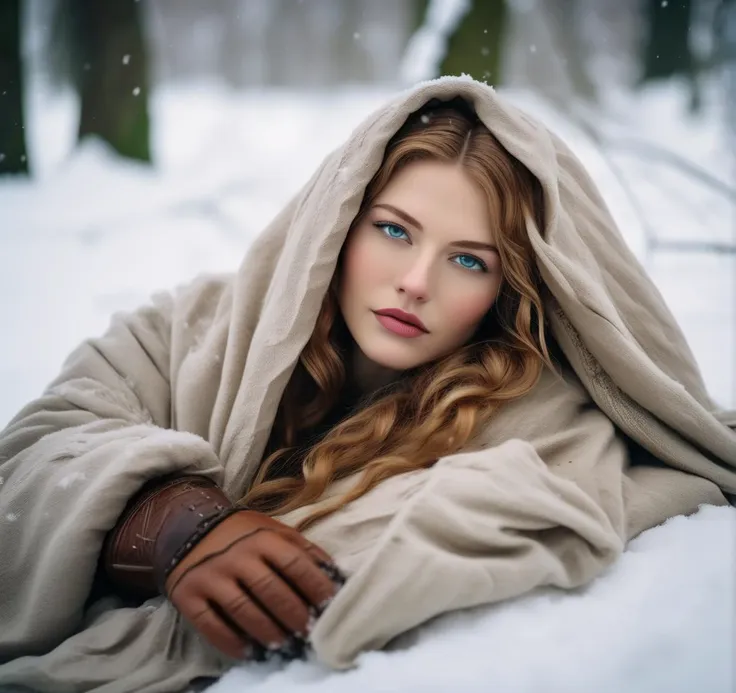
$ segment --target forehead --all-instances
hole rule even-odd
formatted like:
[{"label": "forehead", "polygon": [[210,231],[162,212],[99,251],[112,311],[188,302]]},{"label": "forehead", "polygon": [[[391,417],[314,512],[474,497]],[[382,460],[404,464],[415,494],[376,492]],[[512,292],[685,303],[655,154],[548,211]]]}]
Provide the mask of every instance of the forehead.
[{"label": "forehead", "polygon": [[448,231],[455,230],[464,234],[463,238],[470,238],[469,231],[483,232],[483,240],[488,240],[488,234],[493,226],[487,197],[482,189],[467,173],[463,168],[454,163],[431,161],[417,161],[408,164],[397,171],[374,200],[373,205],[385,203],[398,207],[418,221],[424,228]]}]

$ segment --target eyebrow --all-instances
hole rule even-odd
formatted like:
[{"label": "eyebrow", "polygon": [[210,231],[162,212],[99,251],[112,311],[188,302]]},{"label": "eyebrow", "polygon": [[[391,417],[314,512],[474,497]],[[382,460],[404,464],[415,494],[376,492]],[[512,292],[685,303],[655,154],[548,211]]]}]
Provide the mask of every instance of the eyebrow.
[{"label": "eyebrow", "polygon": [[[416,219],[406,212],[390,204],[383,203],[373,205],[374,208],[383,208],[393,213],[422,232],[424,230],[422,226]],[[464,240],[451,243],[450,245],[455,247],[479,250],[486,250],[498,254],[498,250],[495,245],[476,241]]]}]

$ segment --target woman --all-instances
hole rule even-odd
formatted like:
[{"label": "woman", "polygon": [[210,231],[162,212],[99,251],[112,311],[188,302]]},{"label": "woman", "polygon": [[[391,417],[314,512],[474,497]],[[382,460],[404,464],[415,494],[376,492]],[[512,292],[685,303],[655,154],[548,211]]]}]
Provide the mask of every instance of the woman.
[{"label": "woman", "polygon": [[736,492],[736,417],[711,403],[681,332],[655,289],[625,245],[593,184],[565,145],[535,121],[506,103],[485,85],[462,78],[445,78],[410,89],[366,120],[254,243],[235,277],[204,278],[114,322],[106,335],[81,345],[43,396],[23,409],[0,436],[2,462],[0,609],[0,684],[48,690],[172,691],[222,673],[229,664],[273,650],[292,657],[308,645],[328,666],[350,667],[361,650],[381,648],[394,637],[441,613],[513,597],[545,584],[568,588],[587,583],[615,561],[631,537],[673,515],[694,512],[701,503],[726,504],[724,493]]}]

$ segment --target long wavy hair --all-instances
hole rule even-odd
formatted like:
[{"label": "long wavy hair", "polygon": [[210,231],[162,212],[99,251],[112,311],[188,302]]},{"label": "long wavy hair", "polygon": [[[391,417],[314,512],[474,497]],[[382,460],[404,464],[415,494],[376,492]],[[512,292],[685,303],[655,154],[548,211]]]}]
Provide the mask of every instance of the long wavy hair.
[{"label": "long wavy hair", "polygon": [[504,403],[520,398],[534,387],[545,365],[554,368],[546,340],[541,281],[526,229],[526,218],[531,216],[540,230],[544,228],[542,189],[537,179],[517,160],[509,154],[463,101],[449,104],[430,104],[412,116],[389,142],[380,168],[367,187],[354,226],[395,173],[410,162],[427,159],[458,163],[483,191],[499,232],[497,242],[503,277],[498,298],[469,343],[445,357],[403,373],[399,380],[378,391],[319,435],[350,390],[349,377],[353,342],[340,313],[337,300],[340,262],[320,310],[314,330],[285,389],[262,463],[251,487],[240,502],[250,508],[276,516],[318,501],[331,483],[362,471],[351,491],[333,499],[301,520],[297,528],[302,530],[364,494],[389,477],[431,466],[440,458],[464,449]]}]

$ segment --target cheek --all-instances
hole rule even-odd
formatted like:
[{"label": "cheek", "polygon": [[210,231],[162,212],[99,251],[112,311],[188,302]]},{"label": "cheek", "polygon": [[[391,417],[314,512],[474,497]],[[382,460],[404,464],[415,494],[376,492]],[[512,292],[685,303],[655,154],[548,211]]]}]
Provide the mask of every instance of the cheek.
[{"label": "cheek", "polygon": [[451,300],[444,303],[443,307],[444,317],[447,325],[452,328],[452,332],[464,334],[472,333],[492,306],[498,290],[494,286],[492,290],[485,286],[483,290],[468,291],[456,294]]},{"label": "cheek", "polygon": [[351,293],[357,290],[378,284],[386,280],[387,266],[385,259],[380,252],[380,246],[363,230],[358,229],[353,237],[349,238],[345,245],[342,273],[342,285],[345,291]]}]

